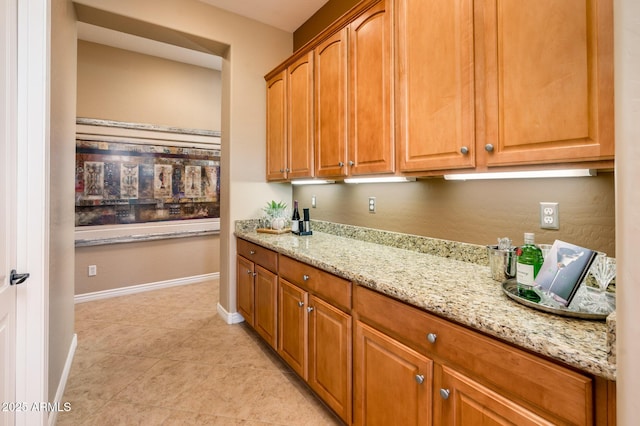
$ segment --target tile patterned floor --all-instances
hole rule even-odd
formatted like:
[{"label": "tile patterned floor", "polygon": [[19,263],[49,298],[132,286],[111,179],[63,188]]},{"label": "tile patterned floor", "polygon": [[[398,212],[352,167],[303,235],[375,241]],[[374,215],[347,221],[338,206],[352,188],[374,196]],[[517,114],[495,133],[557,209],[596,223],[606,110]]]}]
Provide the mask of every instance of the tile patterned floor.
[{"label": "tile patterned floor", "polygon": [[59,413],[56,425],[248,425],[339,425],[339,421],[308,389],[294,373],[244,324],[228,325],[216,314],[218,281],[210,281],[80,304],[76,305],[76,331],[78,335],[78,345],[63,399],[71,404],[71,411]]}]

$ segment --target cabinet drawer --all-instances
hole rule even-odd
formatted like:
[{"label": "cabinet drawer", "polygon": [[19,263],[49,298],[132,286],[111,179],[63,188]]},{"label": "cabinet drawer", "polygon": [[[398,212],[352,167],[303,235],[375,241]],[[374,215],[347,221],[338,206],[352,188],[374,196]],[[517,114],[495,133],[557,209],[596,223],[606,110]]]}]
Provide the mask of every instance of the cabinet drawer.
[{"label": "cabinet drawer", "polygon": [[351,301],[352,291],[351,282],[301,262],[295,260],[285,256],[280,255],[279,262],[279,275],[283,278],[292,283],[323,298],[343,310],[347,311],[351,311]]},{"label": "cabinet drawer", "polygon": [[256,244],[241,239],[237,239],[237,253],[246,258],[272,272],[277,273],[278,269],[278,258],[277,253]]},{"label": "cabinet drawer", "polygon": [[[480,382],[511,398],[517,399],[573,424],[591,424],[593,408],[592,382],[590,378],[514,347],[447,321],[363,287],[355,286],[354,308],[360,319],[375,326],[393,337],[444,365],[454,365],[469,373]],[[432,344],[428,337],[430,333],[436,339]]]}]

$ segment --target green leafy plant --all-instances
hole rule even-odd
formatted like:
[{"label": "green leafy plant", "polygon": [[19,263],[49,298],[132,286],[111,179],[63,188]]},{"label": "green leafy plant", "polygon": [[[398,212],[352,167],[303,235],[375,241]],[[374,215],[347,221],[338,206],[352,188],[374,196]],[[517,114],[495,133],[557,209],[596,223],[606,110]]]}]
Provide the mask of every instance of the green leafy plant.
[{"label": "green leafy plant", "polygon": [[286,212],[287,204],[281,201],[277,202],[273,200],[271,202],[267,202],[266,206],[262,208],[264,212],[268,217],[276,218],[280,217],[284,217]]}]

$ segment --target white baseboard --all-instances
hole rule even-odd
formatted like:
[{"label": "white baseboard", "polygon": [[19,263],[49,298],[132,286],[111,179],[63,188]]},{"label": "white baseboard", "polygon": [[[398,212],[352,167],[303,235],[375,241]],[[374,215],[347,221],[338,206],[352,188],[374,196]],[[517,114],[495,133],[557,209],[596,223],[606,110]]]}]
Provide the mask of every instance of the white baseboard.
[{"label": "white baseboard", "polygon": [[217,305],[217,311],[220,317],[228,324],[234,324],[239,323],[244,321],[242,315],[237,312],[233,313],[228,312],[219,302]]},{"label": "white baseboard", "polygon": [[[77,345],[77,334],[74,334],[70,345],[68,353],[56,393],[54,400],[53,399],[54,406],[58,407],[62,410],[66,409],[65,403],[62,399],[69,376]],[[48,421],[49,426],[55,425],[57,418],[58,410],[50,410]]]},{"label": "white baseboard", "polygon": [[219,279],[220,274],[216,272],[216,273],[205,274],[194,276],[175,279],[157,282],[118,288],[90,293],[79,294],[74,296],[74,301],[76,304],[103,299],[133,294],[148,291],[156,290],[175,286],[193,284],[215,279]]}]

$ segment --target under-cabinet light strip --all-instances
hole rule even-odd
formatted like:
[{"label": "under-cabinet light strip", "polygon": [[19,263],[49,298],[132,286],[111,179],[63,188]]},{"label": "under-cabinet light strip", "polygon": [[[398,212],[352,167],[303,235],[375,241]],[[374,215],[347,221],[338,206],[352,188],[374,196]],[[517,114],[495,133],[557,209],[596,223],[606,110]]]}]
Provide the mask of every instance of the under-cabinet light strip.
[{"label": "under-cabinet light strip", "polygon": [[537,178],[571,177],[596,176],[596,171],[589,169],[570,169],[566,170],[552,170],[530,171],[508,172],[482,173],[458,174],[452,174],[444,175],[445,180],[472,180],[495,179]]}]

